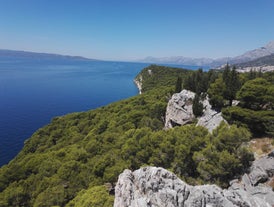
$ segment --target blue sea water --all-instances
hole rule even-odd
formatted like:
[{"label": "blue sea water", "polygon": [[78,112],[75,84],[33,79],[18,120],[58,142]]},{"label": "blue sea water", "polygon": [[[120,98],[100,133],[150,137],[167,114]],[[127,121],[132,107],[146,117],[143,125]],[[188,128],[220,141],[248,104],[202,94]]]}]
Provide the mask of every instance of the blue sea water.
[{"label": "blue sea water", "polygon": [[149,65],[145,63],[111,62],[104,61],[72,60],[44,60],[4,58],[0,59],[0,166],[9,162],[21,149],[25,140],[31,136],[37,129],[49,123],[53,117],[62,115],[73,112],[84,111],[102,106],[137,94],[138,90],[133,82],[134,77],[145,67]]}]

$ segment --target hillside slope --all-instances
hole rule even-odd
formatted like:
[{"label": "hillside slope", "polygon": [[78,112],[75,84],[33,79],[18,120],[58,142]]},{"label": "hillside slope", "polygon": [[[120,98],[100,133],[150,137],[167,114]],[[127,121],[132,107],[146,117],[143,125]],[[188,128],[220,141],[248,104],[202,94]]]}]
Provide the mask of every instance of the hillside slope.
[{"label": "hillside slope", "polygon": [[242,144],[250,139],[251,133],[245,128],[223,124],[210,134],[205,128],[192,125],[177,127],[170,130],[163,130],[165,112],[168,100],[173,94],[177,78],[193,71],[168,68],[156,65],[145,68],[141,73],[143,77],[144,93],[91,111],[70,114],[54,118],[50,124],[38,130],[26,141],[23,149],[9,164],[0,168],[0,206],[82,206],[112,206],[114,198],[111,191],[120,174],[125,169],[135,170],[144,165],[160,166],[173,171],[176,175],[192,184],[211,183],[217,183],[222,186],[227,186],[229,181],[243,173],[249,165],[253,157]]}]

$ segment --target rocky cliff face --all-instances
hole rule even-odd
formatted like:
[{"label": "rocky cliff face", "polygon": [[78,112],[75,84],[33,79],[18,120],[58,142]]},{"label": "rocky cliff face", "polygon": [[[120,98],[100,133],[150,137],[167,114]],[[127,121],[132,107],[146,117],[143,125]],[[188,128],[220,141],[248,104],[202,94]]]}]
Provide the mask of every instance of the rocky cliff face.
[{"label": "rocky cliff face", "polygon": [[[187,90],[183,90],[179,93],[174,94],[168,103],[168,105],[166,111],[165,124],[165,128],[171,128],[175,126],[188,124],[194,121],[195,117],[192,111],[192,101],[195,97],[195,93],[192,92]],[[210,132],[218,126],[222,121],[226,121],[222,118],[221,114],[214,110],[210,104],[208,98],[207,98],[202,102],[204,108],[202,117],[198,117],[198,121],[197,125],[202,126],[203,126],[209,130]]]},{"label": "rocky cliff face", "polygon": [[139,94],[142,94],[142,83],[143,79],[141,75],[139,76],[138,77],[134,79],[134,83],[135,83],[139,91]]},{"label": "rocky cliff face", "polygon": [[[119,177],[119,179],[115,189],[115,200],[114,207],[156,207],[160,206],[171,207],[269,207],[274,206],[274,193],[271,188],[264,185],[260,182],[268,180],[270,175],[273,176],[274,164],[274,158],[271,156],[267,156],[254,163],[251,169],[251,173],[243,176],[242,181],[236,180],[232,182],[232,186],[228,189],[222,189],[215,185],[190,186],[181,180],[174,174],[162,168],[152,167],[145,167],[135,171],[125,170]],[[267,173],[267,179],[260,179],[260,173],[255,176],[253,171],[258,168],[262,171]]]}]

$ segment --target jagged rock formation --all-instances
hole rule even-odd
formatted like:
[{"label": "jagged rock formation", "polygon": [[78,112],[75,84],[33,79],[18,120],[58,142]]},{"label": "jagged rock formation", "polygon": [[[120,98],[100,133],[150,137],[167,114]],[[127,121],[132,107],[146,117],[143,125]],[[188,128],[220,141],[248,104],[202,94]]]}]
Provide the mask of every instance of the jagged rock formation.
[{"label": "jagged rock formation", "polygon": [[167,128],[171,128],[175,126],[182,125],[184,125],[193,121],[195,117],[192,111],[192,101],[195,97],[195,93],[192,92],[187,90],[184,90],[179,93],[175,93],[172,97],[168,103],[166,111],[166,118],[165,127]]},{"label": "jagged rock formation", "polygon": [[[192,92],[187,90],[183,90],[179,93],[175,93],[172,97],[168,103],[166,111],[165,124],[165,128],[171,128],[175,126],[188,124],[194,121],[195,117],[192,111],[192,101],[195,97],[195,93]],[[202,117],[198,117],[198,121],[197,125],[202,126],[203,126],[209,130],[210,132],[218,126],[222,121],[226,121],[222,118],[221,113],[220,113],[214,110],[210,104],[208,98],[207,98],[202,102],[204,108]]]},{"label": "jagged rock formation", "polygon": [[[246,183],[241,183],[238,181],[234,181],[232,185],[228,190],[224,189],[224,190],[215,185],[192,186],[187,184],[181,180],[174,174],[162,168],[152,167],[145,167],[133,172],[129,170],[125,170],[119,177],[115,190],[115,198],[114,207],[154,207],[158,206],[173,207],[270,207],[274,205],[274,193],[269,187],[263,186],[253,186],[250,182],[250,185]],[[270,165],[272,170],[274,170],[274,162],[273,157],[268,157],[268,158],[272,164]]]},{"label": "jagged rock formation", "polygon": [[262,199],[271,204],[274,205],[274,193],[272,189],[267,184],[270,180],[274,178],[274,151],[268,154],[268,155],[254,161],[252,165],[248,174],[244,174],[242,177],[241,182],[240,180],[236,180],[232,182],[231,181],[231,186],[229,190],[247,191],[250,195],[255,196]]},{"label": "jagged rock formation", "polygon": [[222,116],[221,113],[214,110],[209,102],[208,96],[203,102],[204,110],[203,109],[203,114],[198,120],[197,126],[203,126],[209,130],[209,132],[210,132],[214,131],[212,130],[218,127],[222,121],[225,121]]}]

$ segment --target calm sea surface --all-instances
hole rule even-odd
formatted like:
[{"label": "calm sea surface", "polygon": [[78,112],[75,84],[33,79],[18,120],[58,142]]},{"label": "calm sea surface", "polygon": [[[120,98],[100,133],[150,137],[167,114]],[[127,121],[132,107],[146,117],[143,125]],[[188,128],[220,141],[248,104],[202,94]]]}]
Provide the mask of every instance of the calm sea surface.
[{"label": "calm sea surface", "polygon": [[49,123],[53,117],[62,115],[73,112],[84,111],[102,106],[137,94],[139,92],[133,82],[134,77],[145,67],[149,65],[144,63],[111,62],[95,61],[55,60],[11,59],[5,58],[0,58],[0,166],[9,162],[21,149],[25,140],[31,136],[37,129]]}]

